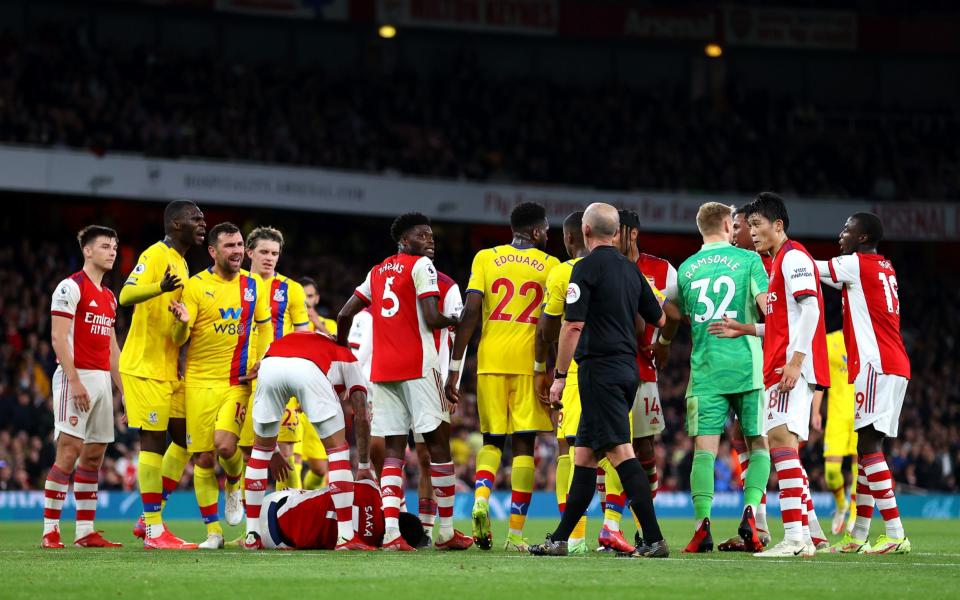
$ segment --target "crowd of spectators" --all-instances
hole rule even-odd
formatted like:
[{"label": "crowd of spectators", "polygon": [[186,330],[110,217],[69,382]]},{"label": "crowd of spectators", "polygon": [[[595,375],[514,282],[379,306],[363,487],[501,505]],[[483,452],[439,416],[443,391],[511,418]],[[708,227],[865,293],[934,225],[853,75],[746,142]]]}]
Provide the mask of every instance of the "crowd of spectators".
[{"label": "crowd of spectators", "polygon": [[[50,344],[49,297],[58,281],[81,267],[80,254],[68,231],[62,231],[57,242],[43,237],[54,232],[46,232],[0,247],[0,315],[6,329],[0,337],[0,490],[40,489],[54,456],[52,401],[49,384],[57,363]],[[957,334],[960,330],[960,317],[951,309],[960,303],[960,289],[928,284],[927,275],[935,268],[928,262],[904,258],[899,272],[905,342],[912,359],[913,375],[904,409],[900,437],[888,443],[892,468],[899,485],[910,489],[960,491],[956,471],[960,464],[960,392],[947,384],[958,368]],[[688,490],[693,447],[683,430],[684,394],[688,373],[689,337],[681,327],[668,367],[662,372],[660,385],[666,429],[658,446],[657,457],[663,490]],[[297,255],[291,251],[284,254],[280,267],[286,275],[315,277],[323,288],[321,314],[333,315],[376,257],[348,252]],[[453,451],[460,489],[472,489],[475,455],[482,443],[478,431],[475,378],[466,377],[463,382],[464,399],[454,419]],[[117,417],[117,442],[110,446],[100,479],[104,489],[136,489],[137,437]],[[538,439],[536,488],[553,489],[556,448],[554,437],[546,434]],[[718,490],[738,488],[736,460],[725,441],[717,464]],[[814,435],[804,452],[814,486],[823,489],[820,435]],[[463,286],[473,249],[463,248],[463,254],[444,258],[464,268],[449,270]],[[121,256],[134,256],[154,240],[123,238]],[[131,265],[118,261],[117,271],[104,280],[117,292]],[[116,326],[121,341],[129,322],[130,308],[121,308]],[[498,486],[509,487],[509,453],[498,477]],[[202,251],[189,256],[195,269],[208,260]],[[470,351],[464,372],[474,372],[475,356]],[[827,312],[840,310],[835,296],[828,298]],[[189,488],[191,471],[189,467],[180,485]],[[410,466],[410,486],[416,483],[416,467]],[[675,265],[686,257],[668,256]]]},{"label": "crowd of spectators", "polygon": [[426,77],[401,64],[388,72],[365,73],[362,68],[336,74],[317,66],[241,63],[213,55],[187,57],[150,47],[124,53],[97,47],[83,30],[53,30],[23,40],[10,35],[0,36],[0,142],[87,149],[94,153],[133,152],[159,157],[200,157],[461,179],[575,185],[602,189],[731,192],[776,189],[788,195],[895,198],[960,198],[960,116],[955,107],[924,115],[881,106],[835,107],[744,91],[732,75],[725,90],[694,99],[686,86],[660,85],[638,88],[615,82],[591,86],[495,74],[475,57],[462,55],[451,70]]}]

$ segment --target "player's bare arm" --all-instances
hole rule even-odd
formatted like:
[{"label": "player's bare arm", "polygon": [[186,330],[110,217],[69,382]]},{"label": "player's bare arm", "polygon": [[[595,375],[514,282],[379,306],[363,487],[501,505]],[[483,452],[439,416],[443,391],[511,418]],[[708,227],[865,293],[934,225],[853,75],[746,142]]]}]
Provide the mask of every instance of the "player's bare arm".
[{"label": "player's bare arm", "polygon": [[349,347],[349,342],[348,338],[353,322],[354,317],[364,309],[368,305],[356,295],[352,295],[347,301],[341,309],[336,318],[337,326],[337,343],[342,346]]},{"label": "player's bare arm", "polygon": [[62,369],[67,377],[70,394],[73,399],[78,410],[86,413],[90,407],[90,400],[88,392],[82,383],[74,363],[74,359],[70,348],[69,335],[73,325],[72,319],[53,314],[51,324],[51,340],[53,348]]},{"label": "player's bare arm", "polygon": [[672,301],[669,301],[664,304],[663,308],[666,318],[666,322],[661,329],[657,339],[644,350],[653,352],[657,369],[662,370],[669,361],[670,345],[678,330],[682,317],[679,307]]},{"label": "player's bare arm", "polygon": [[[747,335],[763,337],[763,330],[758,328],[758,324],[749,324],[741,323],[735,319],[725,316],[719,321],[714,321],[708,325],[708,330],[711,334],[721,338],[736,338]],[[767,293],[764,292],[757,295],[755,299],[762,315],[766,313],[767,299]]]},{"label": "player's bare arm", "polygon": [[[354,390],[350,395],[350,399],[353,410],[353,422],[356,440],[356,444],[358,456],[358,463],[363,464],[370,464],[369,448],[370,436],[370,416],[368,412],[367,392],[360,390]],[[357,479],[361,479],[366,478],[374,480],[374,475],[370,469],[360,469],[357,474]]]},{"label": "player's bare arm", "polygon": [[552,315],[542,314],[536,326],[535,345],[535,367],[544,366],[540,371],[535,368],[534,378],[535,390],[538,399],[542,404],[550,405],[549,392],[553,379],[546,370],[546,364],[551,352],[555,352],[561,326],[561,319]]},{"label": "player's bare arm", "polygon": [[566,376],[583,329],[583,322],[577,321],[564,321],[560,329],[555,375],[555,379],[550,390],[550,404],[556,409],[562,409],[562,397],[566,382]]},{"label": "player's bare arm", "polygon": [[480,320],[482,305],[482,298],[480,294],[468,292],[464,308],[459,322],[456,326],[454,344],[451,356],[451,362],[445,385],[445,396],[453,404],[457,404],[461,398],[458,390],[460,375],[460,364],[464,357],[467,346]]}]

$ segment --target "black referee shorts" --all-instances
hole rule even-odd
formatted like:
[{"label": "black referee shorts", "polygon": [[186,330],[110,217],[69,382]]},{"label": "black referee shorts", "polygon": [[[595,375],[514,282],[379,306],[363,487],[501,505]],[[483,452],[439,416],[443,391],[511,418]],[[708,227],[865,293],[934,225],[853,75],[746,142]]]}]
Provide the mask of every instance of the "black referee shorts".
[{"label": "black referee shorts", "polygon": [[639,373],[635,360],[628,357],[624,359],[596,359],[586,360],[579,364],[578,378],[581,404],[581,416],[575,444],[578,447],[588,447],[598,452],[613,446],[632,443],[629,416],[639,384]]}]

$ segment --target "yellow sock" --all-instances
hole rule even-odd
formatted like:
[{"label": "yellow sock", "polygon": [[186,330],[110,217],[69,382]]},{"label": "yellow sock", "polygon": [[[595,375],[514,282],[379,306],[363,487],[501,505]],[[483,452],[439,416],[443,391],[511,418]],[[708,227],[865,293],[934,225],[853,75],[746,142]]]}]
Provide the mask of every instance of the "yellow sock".
[{"label": "yellow sock", "polygon": [[213,534],[224,535],[219,519],[218,511],[219,487],[214,468],[194,467],[194,488],[201,515],[206,527],[208,535]]},{"label": "yellow sock", "polygon": [[568,454],[563,454],[557,458],[556,475],[556,482],[555,487],[558,509],[561,514],[564,513],[570,481],[571,461]]},{"label": "yellow sock", "polygon": [[475,501],[488,501],[493,488],[502,457],[502,451],[495,446],[489,445],[484,445],[478,453],[476,461],[475,494]]},{"label": "yellow sock", "polygon": [[241,479],[244,470],[243,453],[238,449],[231,458],[217,457],[226,477],[226,491],[234,491],[240,484]]},{"label": "yellow sock", "polygon": [[316,474],[312,469],[308,469],[306,475],[303,479],[303,488],[309,490],[315,490],[323,487],[324,477]]},{"label": "yellow sock", "polygon": [[621,499],[624,490],[616,470],[606,457],[598,463],[600,467],[604,469],[605,475],[605,482],[607,498],[603,499],[606,504],[606,509],[604,515],[604,525],[613,531],[619,531],[622,514],[624,508],[622,504],[613,503],[607,500],[615,496]]},{"label": "yellow sock", "polygon": [[578,522],[570,536],[569,540],[577,540],[577,541],[585,539],[587,522],[587,518],[584,514]]},{"label": "yellow sock", "polygon": [[170,443],[162,458],[162,464],[161,469],[163,493],[162,499],[161,512],[170,493],[175,490],[182,476],[186,465],[190,458],[191,453],[181,446],[174,443]]},{"label": "yellow sock", "polygon": [[145,451],[140,451],[138,461],[138,480],[144,513],[144,520],[147,526],[157,526],[162,524],[162,470],[163,456],[157,453]]},{"label": "yellow sock", "polygon": [[846,492],[842,470],[842,463],[829,461],[825,461],[824,468],[824,473],[827,486],[834,497],[836,507],[841,510],[846,506]]},{"label": "yellow sock", "polygon": [[532,495],[535,478],[535,468],[533,456],[520,455],[513,457],[511,477],[512,488],[511,509],[509,524],[509,533],[513,535],[522,535],[523,530]]}]

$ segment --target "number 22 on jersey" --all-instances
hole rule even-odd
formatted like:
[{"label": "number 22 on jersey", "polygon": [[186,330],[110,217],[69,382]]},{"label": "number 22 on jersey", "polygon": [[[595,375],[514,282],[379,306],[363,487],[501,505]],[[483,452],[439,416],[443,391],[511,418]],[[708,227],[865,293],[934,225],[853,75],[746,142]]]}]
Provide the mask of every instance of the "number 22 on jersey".
[{"label": "number 22 on jersey", "polygon": [[491,284],[491,292],[497,295],[500,299],[488,318],[489,321],[513,321],[519,323],[538,324],[538,317],[532,315],[541,305],[545,294],[543,288],[539,283],[532,281],[523,282],[520,286],[518,292],[520,296],[529,299],[529,303],[516,317],[512,314],[505,312],[506,307],[510,304],[517,292],[513,281],[506,278],[498,278]]}]

